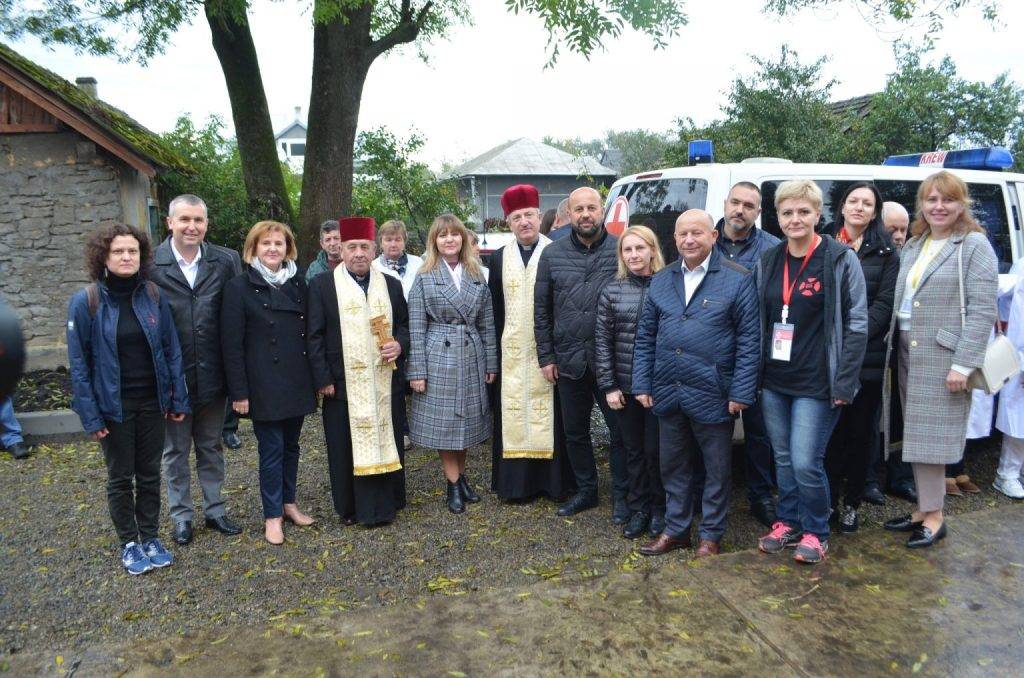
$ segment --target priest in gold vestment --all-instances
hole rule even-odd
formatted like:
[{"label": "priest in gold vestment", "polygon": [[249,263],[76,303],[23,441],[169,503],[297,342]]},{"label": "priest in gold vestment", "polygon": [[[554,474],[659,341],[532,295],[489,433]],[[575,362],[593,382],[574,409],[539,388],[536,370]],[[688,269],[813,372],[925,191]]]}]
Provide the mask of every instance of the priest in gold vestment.
[{"label": "priest in gold vestment", "polygon": [[379,525],[391,522],[405,505],[405,483],[402,433],[404,426],[404,360],[409,351],[408,311],[401,282],[370,267],[376,253],[374,219],[361,217],[340,218],[343,263],[330,272],[323,273],[310,280],[307,331],[308,355],[316,387],[323,398],[322,412],[334,508],[345,524]]},{"label": "priest in gold vestment", "polygon": [[560,412],[553,385],[546,381],[538,365],[533,323],[534,313],[534,284],[541,251],[551,241],[539,231],[541,216],[538,191],[534,186],[523,184],[510,187],[502,196],[501,201],[506,220],[517,240],[496,251],[491,257],[489,284],[495,319],[500,361],[499,379],[491,386],[492,410],[494,421],[492,439],[492,490],[504,501],[526,501],[542,494],[556,501],[575,491],[574,476],[565,454]]}]

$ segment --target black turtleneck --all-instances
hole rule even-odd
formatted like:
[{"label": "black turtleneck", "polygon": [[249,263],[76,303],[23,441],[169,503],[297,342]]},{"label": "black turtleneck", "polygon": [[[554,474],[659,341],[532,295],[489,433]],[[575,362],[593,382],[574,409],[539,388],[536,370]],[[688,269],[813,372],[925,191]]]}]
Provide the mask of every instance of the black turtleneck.
[{"label": "black turtleneck", "polygon": [[106,285],[114,304],[118,305],[117,342],[118,357],[120,368],[120,382],[122,403],[124,408],[139,408],[152,406],[158,403],[157,384],[151,348],[132,304],[133,294],[140,284],[140,280],[137,274],[126,278],[107,273]]}]

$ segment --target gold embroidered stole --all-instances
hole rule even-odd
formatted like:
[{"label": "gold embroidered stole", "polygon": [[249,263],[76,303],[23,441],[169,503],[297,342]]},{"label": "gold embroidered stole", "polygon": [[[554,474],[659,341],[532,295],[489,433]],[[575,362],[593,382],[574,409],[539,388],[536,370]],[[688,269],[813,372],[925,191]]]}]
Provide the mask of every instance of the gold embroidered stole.
[{"label": "gold embroidered stole", "polygon": [[501,403],[503,458],[552,459],[554,451],[554,397],[553,386],[545,380],[537,362],[537,350],[534,332],[534,289],[541,252],[551,241],[542,234],[530,257],[528,266],[524,266],[518,245],[514,242],[504,247],[502,274],[505,309],[505,325],[500,341],[502,354],[501,377]]},{"label": "gold embroidered stole", "polygon": [[402,469],[395,442],[392,417],[391,394],[392,370],[382,359],[370,325],[370,318],[383,315],[390,324],[394,318],[384,274],[371,267],[368,294],[364,293],[343,264],[335,268],[333,275],[338,298],[344,369],[354,476],[365,476],[391,472]]}]

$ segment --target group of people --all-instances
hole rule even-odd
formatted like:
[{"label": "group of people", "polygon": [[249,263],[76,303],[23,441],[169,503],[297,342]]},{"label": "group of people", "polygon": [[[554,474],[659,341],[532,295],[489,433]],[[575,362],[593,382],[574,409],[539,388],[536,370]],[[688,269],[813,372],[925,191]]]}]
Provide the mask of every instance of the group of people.
[{"label": "group of people", "polygon": [[[602,195],[589,186],[575,190],[565,202],[569,226],[551,231],[534,186],[514,185],[500,199],[513,240],[482,266],[472,232],[454,215],[441,215],[430,226],[422,259],[404,251],[408,237],[403,223],[348,216],[321,225],[321,252],[303,276],[298,270],[295,236],[286,224],[261,220],[247,234],[242,255],[206,242],[207,206],[196,195],[177,196],[169,205],[169,237],[153,251],[145,234],[130,226],[108,223],[92,234],[85,249],[91,283],[70,300],[68,338],[75,406],[86,432],[101,443],[108,466],[108,501],[127,572],[138,574],[173,562],[157,535],[162,467],[177,544],[191,541],[190,447],[194,445],[207,527],[237,535],[223,502],[224,461],[220,443],[226,408],[251,419],[259,450],[259,475],[266,541],[284,543],[284,520],[301,527],[315,522],[296,503],[301,426],[320,406],[334,507],[344,524],[380,525],[393,521],[405,504],[404,453],[409,443],[439,450],[447,510],[459,515],[481,499],[467,477],[467,449],[491,439],[491,489],[506,503],[544,496],[558,502],[557,515],[570,516],[598,505],[598,476],[591,433],[591,412],[596,402],[608,426],[613,518],[631,540],[649,534],[639,552],[652,556],[691,546],[695,514],[700,513],[698,557],[718,554],[729,509],[732,435],[737,417],[743,419],[747,483],[752,513],[770,529],[757,543],[766,554],[794,547],[796,561],[818,563],[828,551],[830,519],[852,532],[881,449],[879,421],[888,418],[890,391],[898,393],[903,407],[903,453],[887,465],[891,477],[908,465],[918,510],[885,526],[910,533],[907,547],[924,547],[944,538],[945,465],[961,461],[971,397],[966,376],[980,364],[996,314],[996,260],[971,211],[965,183],[946,171],[922,182],[910,239],[898,248],[899,210],[885,206],[875,185],[862,181],[846,190],[835,225],[818,233],[823,193],[812,181],[784,182],[774,196],[784,241],[754,226],[762,207],[759,188],[747,182],[731,187],[719,225],[702,209],[680,214],[673,234],[680,260],[666,266],[656,233],[635,224],[616,237],[604,228]],[[1024,433],[1008,440],[1001,475],[1020,474]],[[960,283],[966,292],[965,316],[950,301]]]}]

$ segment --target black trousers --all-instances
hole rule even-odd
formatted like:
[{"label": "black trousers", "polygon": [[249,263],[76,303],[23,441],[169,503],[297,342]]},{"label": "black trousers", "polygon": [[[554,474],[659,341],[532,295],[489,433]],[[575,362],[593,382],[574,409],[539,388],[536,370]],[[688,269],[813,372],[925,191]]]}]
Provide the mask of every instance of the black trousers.
[{"label": "black trousers", "polygon": [[836,508],[842,495],[844,504],[857,509],[861,503],[870,467],[877,457],[882,396],[882,381],[865,381],[852,403],[843,407],[827,447],[825,465],[829,483],[832,508]]},{"label": "black trousers", "polygon": [[612,476],[614,498],[625,500],[628,493],[628,481],[626,475],[625,453],[617,421],[607,403],[604,395],[597,387],[594,373],[589,368],[580,379],[571,379],[560,375],[556,385],[559,396],[565,434],[567,455],[575,477],[579,494],[597,495],[598,477],[591,436],[591,414],[595,400],[599,405],[610,433],[610,450],[609,459]]},{"label": "black trousers", "polygon": [[160,503],[161,466],[165,432],[164,416],[154,402],[141,404],[122,403],[123,422],[106,421],[109,434],[100,441],[108,470],[107,499],[111,518],[122,546],[133,541],[139,542],[157,537]]},{"label": "black trousers", "polygon": [[615,411],[625,452],[628,485],[627,504],[631,512],[640,512],[661,517],[665,512],[665,491],[661,481],[658,432],[658,420],[651,410],[643,407],[633,396],[625,394],[626,404],[623,409]]}]

